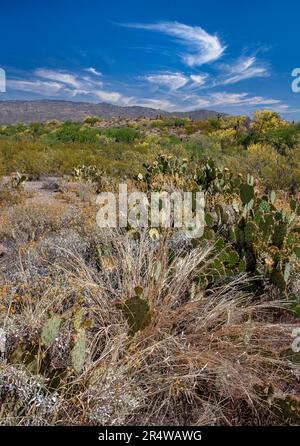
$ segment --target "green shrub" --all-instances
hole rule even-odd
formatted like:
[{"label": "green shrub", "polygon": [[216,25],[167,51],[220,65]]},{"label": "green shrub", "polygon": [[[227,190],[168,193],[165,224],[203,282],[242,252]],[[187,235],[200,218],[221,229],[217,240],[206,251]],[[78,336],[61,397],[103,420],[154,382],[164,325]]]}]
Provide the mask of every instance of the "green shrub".
[{"label": "green shrub", "polygon": [[69,142],[92,143],[97,143],[97,137],[99,133],[97,130],[89,128],[84,128],[78,123],[70,122],[66,122],[56,131],[52,134],[52,138],[58,141],[63,142]]},{"label": "green shrub", "polygon": [[104,134],[110,138],[114,138],[116,142],[130,143],[137,139],[140,135],[139,131],[135,129],[131,128],[127,127],[129,128],[110,128],[106,130],[105,130]]}]

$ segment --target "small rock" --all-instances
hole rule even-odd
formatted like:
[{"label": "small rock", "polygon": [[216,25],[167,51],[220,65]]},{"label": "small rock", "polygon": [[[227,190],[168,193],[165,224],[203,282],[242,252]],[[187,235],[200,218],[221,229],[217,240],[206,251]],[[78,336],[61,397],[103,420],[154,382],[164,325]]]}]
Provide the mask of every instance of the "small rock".
[{"label": "small rock", "polygon": [[4,245],[0,244],[0,258],[4,256],[8,253],[8,251],[6,247]]},{"label": "small rock", "polygon": [[60,187],[59,183],[58,183],[54,181],[48,181],[50,182],[45,182],[42,187],[45,191],[46,190],[54,192],[58,192],[60,191]]}]

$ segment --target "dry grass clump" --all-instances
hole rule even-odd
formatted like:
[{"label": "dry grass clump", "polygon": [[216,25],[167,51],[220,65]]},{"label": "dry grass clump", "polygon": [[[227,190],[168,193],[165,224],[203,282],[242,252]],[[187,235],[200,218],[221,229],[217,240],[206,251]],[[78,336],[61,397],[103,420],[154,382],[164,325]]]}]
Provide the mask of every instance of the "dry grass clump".
[{"label": "dry grass clump", "polygon": [[[0,371],[0,380],[9,382],[11,387],[1,385],[2,424],[92,424],[115,425],[121,424],[214,425],[269,424],[296,423],[287,408],[291,400],[296,401],[299,388],[296,363],[282,355],[291,347],[293,325],[276,320],[274,313],[284,313],[284,304],[253,299],[247,288],[249,281],[246,276],[237,277],[227,284],[204,291],[196,279],[204,274],[205,264],[210,261],[210,246],[205,246],[173,252],[169,234],[155,242],[145,233],[140,233],[138,240],[125,233],[116,232],[70,233],[68,239],[65,233],[39,241],[22,252],[20,274],[9,284],[1,284],[2,361]],[[41,340],[41,332],[50,314],[58,315],[62,320],[58,336],[46,349]],[[87,335],[82,369],[76,371],[72,354],[79,332]],[[37,397],[20,398],[22,388],[33,387],[41,401],[40,406],[35,403]],[[74,322],[80,309],[81,324]],[[32,383],[39,379],[43,381],[40,387]],[[38,267],[32,268],[33,256]],[[141,330],[135,329],[142,320]],[[14,398],[20,402],[16,409]],[[133,296],[136,306],[131,306]]]},{"label": "dry grass clump", "polygon": [[13,241],[18,244],[24,243],[32,240],[36,240],[43,235],[56,232],[63,227],[68,227],[78,225],[78,209],[67,205],[61,201],[56,200],[51,202],[38,201],[36,202],[32,201],[18,204],[4,208],[1,213],[0,220],[0,237],[2,240]]},{"label": "dry grass clump", "polygon": [[14,205],[21,202],[27,194],[25,193],[24,189],[21,184],[19,187],[14,186],[12,180],[10,179],[2,179],[0,175],[0,206],[9,206]]}]

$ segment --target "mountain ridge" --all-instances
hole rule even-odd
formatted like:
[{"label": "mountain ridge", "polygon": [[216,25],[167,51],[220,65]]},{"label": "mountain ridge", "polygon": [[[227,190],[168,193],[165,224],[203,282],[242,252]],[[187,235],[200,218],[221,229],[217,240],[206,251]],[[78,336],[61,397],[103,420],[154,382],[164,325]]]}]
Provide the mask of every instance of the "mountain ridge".
[{"label": "mountain ridge", "polygon": [[202,109],[186,112],[182,112],[178,111],[170,112],[160,109],[138,106],[119,106],[107,103],[95,103],[60,100],[53,100],[43,99],[41,100],[16,100],[0,101],[0,124],[14,124],[19,122],[28,123],[39,121],[43,122],[54,119],[62,121],[72,120],[73,121],[82,121],[88,116],[98,116],[105,119],[118,118],[125,118],[134,119],[142,117],[150,118],[154,118],[158,116],[173,117],[189,117],[196,120],[203,120],[213,117],[226,115],[223,113],[219,113],[215,111]]}]

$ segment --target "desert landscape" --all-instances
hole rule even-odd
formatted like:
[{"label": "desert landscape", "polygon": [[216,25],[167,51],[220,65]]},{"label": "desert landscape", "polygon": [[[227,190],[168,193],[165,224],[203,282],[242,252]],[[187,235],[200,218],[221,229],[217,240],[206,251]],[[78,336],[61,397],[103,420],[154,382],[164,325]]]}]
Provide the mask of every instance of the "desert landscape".
[{"label": "desert landscape", "polygon": [[0,24],[0,432],[18,443],[65,442],[69,444],[110,441],[132,445],[141,441],[201,441],[205,443],[288,442],[300,425],[300,77],[298,37],[300,2],[290,1],[253,0],[249,5],[230,0],[143,1],[101,0],[25,1],[1,2]]},{"label": "desert landscape", "polygon": [[[299,348],[297,343],[300,309],[299,301],[300,213],[298,190],[300,178],[300,125],[287,122],[274,112],[256,112],[253,121],[246,117],[218,116],[203,120],[173,117],[110,119],[89,116],[82,122],[58,122],[6,125],[0,126],[0,162],[2,178],[0,192],[0,275],[1,421],[5,425],[217,425],[258,425],[297,424],[299,413]],[[116,192],[119,183],[125,181],[130,190],[157,191],[203,191],[205,198],[205,227],[202,237],[190,238],[181,229],[147,228],[100,229],[96,224],[96,195],[104,191]]]}]

